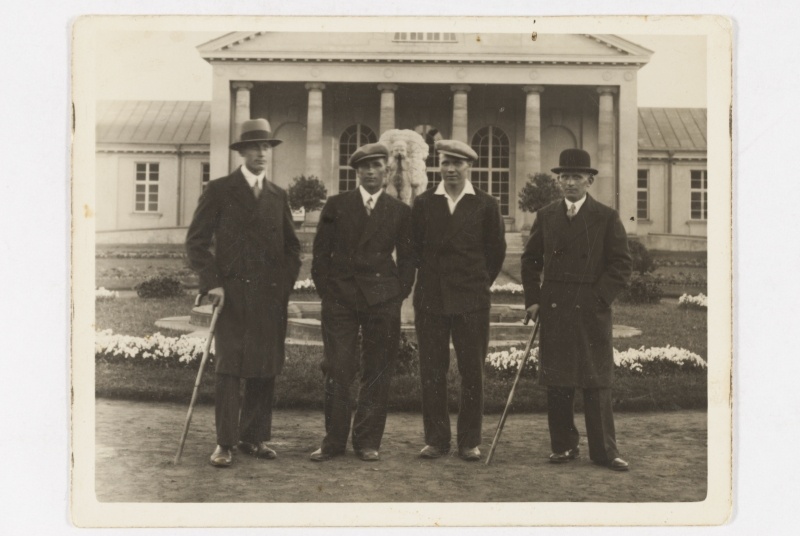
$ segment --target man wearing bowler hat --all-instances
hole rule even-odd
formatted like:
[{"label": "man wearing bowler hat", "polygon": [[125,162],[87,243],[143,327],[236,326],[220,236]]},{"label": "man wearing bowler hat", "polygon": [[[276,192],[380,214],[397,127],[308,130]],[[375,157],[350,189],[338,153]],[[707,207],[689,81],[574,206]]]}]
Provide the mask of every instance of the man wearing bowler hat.
[{"label": "man wearing bowler hat", "polygon": [[478,461],[481,456],[480,450],[483,406],[483,371],[489,339],[490,287],[500,272],[505,256],[504,224],[497,199],[474,187],[470,181],[471,164],[478,158],[476,152],[465,143],[455,140],[438,140],[433,148],[439,153],[442,179],[438,186],[418,195],[412,209],[413,244],[418,271],[414,296],[415,320],[419,351],[425,444],[419,456],[430,459],[447,455],[451,448],[451,433],[448,409],[447,376],[450,360],[450,340],[454,346],[461,380],[459,413],[457,424],[457,447],[459,456],[466,461]]},{"label": "man wearing bowler hat", "polygon": [[[228,176],[211,181],[200,199],[187,234],[186,245],[189,264],[199,275],[201,292],[207,292],[220,309],[215,335],[216,380],[215,385],[215,411],[217,446],[209,462],[216,467],[230,467],[233,449],[264,459],[273,459],[277,455],[267,444],[271,437],[272,408],[275,380],[284,363],[284,343],[286,331],[288,298],[300,269],[300,245],[295,233],[286,193],[269,181],[266,175],[270,151],[282,141],[272,138],[269,123],[264,119],[253,119],[243,123],[239,140],[229,146],[243,157],[244,163]],[[244,397],[240,397],[240,379],[245,383]]]},{"label": "man wearing bowler hat", "polygon": [[579,457],[579,434],[575,426],[573,411],[575,388],[582,388],[589,457],[593,462],[616,471],[628,471],[628,463],[620,457],[616,442],[611,393],[614,371],[611,304],[626,284],[631,272],[631,259],[628,249],[626,233],[617,212],[593,199],[588,193],[597,172],[591,165],[589,153],[579,149],[567,149],[560,154],[559,167],[554,169],[566,198],[550,204],[538,211],[522,257],[522,277],[527,311],[540,321],[540,384],[547,386],[548,421],[552,453],[548,461],[558,464],[567,463]]},{"label": "man wearing bowler hat", "polygon": [[[387,172],[388,148],[379,142],[359,147],[349,159],[349,165],[357,171],[359,188],[330,197],[322,210],[313,245],[312,277],[322,300],[322,326],[324,349],[323,371],[325,375],[324,408],[326,434],[319,449],[310,454],[311,460],[320,462],[344,454],[352,425],[352,447],[361,460],[371,462],[380,460],[379,450],[386,420],[390,382],[399,345],[401,304],[411,291],[415,269],[411,255],[410,208],[394,197],[384,194],[382,189]],[[350,387],[356,375],[360,376],[358,397],[353,418]],[[358,342],[359,330],[361,334],[360,352]]]}]

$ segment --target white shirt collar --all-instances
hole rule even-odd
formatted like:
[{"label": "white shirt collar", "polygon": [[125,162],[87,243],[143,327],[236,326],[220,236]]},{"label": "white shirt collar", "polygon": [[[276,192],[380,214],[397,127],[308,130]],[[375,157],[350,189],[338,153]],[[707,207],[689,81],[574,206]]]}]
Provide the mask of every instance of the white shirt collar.
[{"label": "white shirt collar", "polygon": [[373,199],[373,206],[375,206],[379,197],[383,191],[383,188],[379,188],[375,194],[370,194],[367,190],[362,187],[364,186],[359,185],[359,191],[360,191],[363,203],[366,207],[369,197]]},{"label": "white shirt collar", "polygon": [[472,187],[472,182],[467,180],[464,184],[464,188],[458,196],[454,202],[444,188],[444,181],[439,181],[439,184],[434,192],[437,195],[442,195],[446,197],[448,201],[452,201],[453,205],[457,205],[461,198],[467,195],[475,195],[475,188]]},{"label": "white shirt collar", "polygon": [[581,199],[575,202],[573,202],[565,198],[566,206],[568,211],[572,205],[575,205],[575,212],[577,213],[580,209],[586,200],[588,195],[584,195]]},{"label": "white shirt collar", "polygon": [[251,189],[254,187],[257,181],[262,188],[264,183],[265,171],[258,175],[253,174],[246,166],[247,165],[241,164],[241,170]]}]

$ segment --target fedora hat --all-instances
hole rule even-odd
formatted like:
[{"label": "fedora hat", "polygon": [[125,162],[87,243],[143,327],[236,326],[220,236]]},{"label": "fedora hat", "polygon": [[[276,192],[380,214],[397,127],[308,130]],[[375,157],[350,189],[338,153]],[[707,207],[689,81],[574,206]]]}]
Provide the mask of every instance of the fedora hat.
[{"label": "fedora hat", "polygon": [[566,171],[575,171],[588,173],[595,175],[599,172],[591,166],[591,162],[589,153],[580,149],[566,149],[560,153],[559,162],[559,166],[550,170],[554,173],[559,174]]},{"label": "fedora hat", "polygon": [[242,124],[239,140],[233,143],[229,146],[231,150],[239,150],[252,143],[261,143],[265,142],[273,146],[279,145],[283,141],[271,137],[271,128],[269,122],[265,119],[259,118],[246,121]]}]

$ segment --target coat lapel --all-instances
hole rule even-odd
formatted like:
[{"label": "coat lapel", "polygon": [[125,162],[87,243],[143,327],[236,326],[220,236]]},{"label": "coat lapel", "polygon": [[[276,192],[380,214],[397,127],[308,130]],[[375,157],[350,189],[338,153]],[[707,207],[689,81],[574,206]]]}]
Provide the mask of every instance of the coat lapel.
[{"label": "coat lapel", "polygon": [[428,205],[428,221],[430,222],[427,226],[428,228],[437,231],[437,236],[433,239],[436,242],[435,249],[439,249],[444,245],[452,216],[450,215],[447,201],[444,196],[432,194]]},{"label": "coat lapel", "polygon": [[344,209],[351,221],[355,233],[349,233],[348,241],[350,242],[350,247],[354,247],[360,239],[367,217],[366,212],[359,188],[357,188],[345,194],[344,201]]},{"label": "coat lapel", "polygon": [[571,222],[566,214],[566,202],[562,200],[557,209],[552,215],[551,223],[554,227],[555,235],[559,240],[557,249],[559,249],[575,240],[577,238],[586,236],[587,230],[593,228],[594,224],[598,217],[597,203],[587,193],[587,198],[576,216]]},{"label": "coat lapel", "polygon": [[[449,220],[449,223],[443,236],[443,242],[449,241],[453,236],[459,232],[466,223],[474,219],[479,206],[479,201],[477,195],[465,195],[457,204],[455,210]],[[447,200],[441,195],[436,197],[442,197],[445,207],[445,211],[449,213],[449,209],[447,205]]]},{"label": "coat lapel", "polygon": [[237,169],[233,174],[232,172],[233,179],[230,184],[231,197],[243,208],[250,212],[254,211],[256,209],[257,205],[253,192],[250,188],[248,183],[240,169]]},{"label": "coat lapel", "polygon": [[[374,234],[377,231],[379,222],[383,222],[388,208],[388,202],[384,199],[387,194],[384,192],[378,199],[374,207],[370,216],[365,217],[365,223],[358,243],[360,247],[367,242]],[[366,215],[366,209],[362,206],[362,207]]]}]

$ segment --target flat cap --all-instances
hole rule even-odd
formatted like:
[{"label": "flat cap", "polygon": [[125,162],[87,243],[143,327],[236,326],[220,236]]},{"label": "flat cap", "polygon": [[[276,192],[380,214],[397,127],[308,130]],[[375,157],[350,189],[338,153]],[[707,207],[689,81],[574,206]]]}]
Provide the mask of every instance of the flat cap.
[{"label": "flat cap", "polygon": [[388,158],[389,154],[389,150],[388,147],[381,143],[372,143],[364,145],[356,150],[350,157],[348,162],[349,166],[355,168],[359,162],[370,159],[379,158],[381,157]]},{"label": "flat cap", "polygon": [[479,159],[477,153],[467,144],[457,140],[439,140],[435,142],[434,150],[443,154],[457,158],[472,161]]}]

